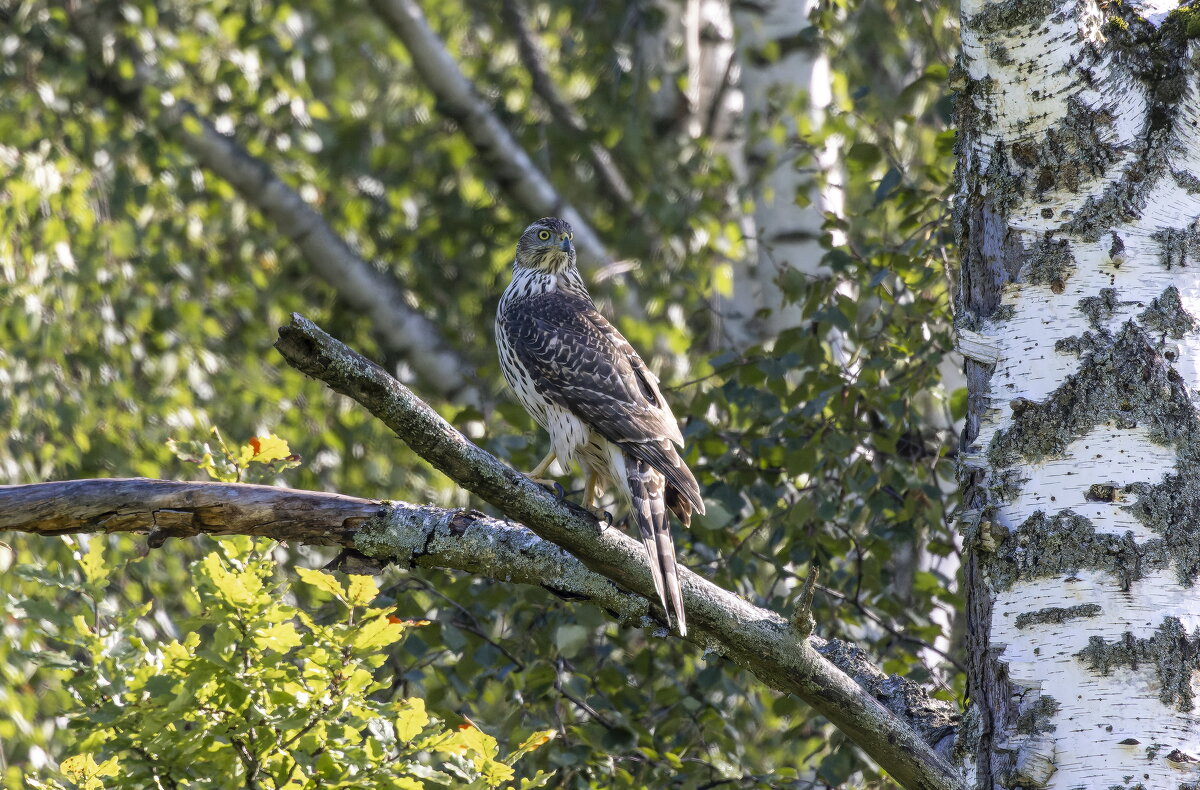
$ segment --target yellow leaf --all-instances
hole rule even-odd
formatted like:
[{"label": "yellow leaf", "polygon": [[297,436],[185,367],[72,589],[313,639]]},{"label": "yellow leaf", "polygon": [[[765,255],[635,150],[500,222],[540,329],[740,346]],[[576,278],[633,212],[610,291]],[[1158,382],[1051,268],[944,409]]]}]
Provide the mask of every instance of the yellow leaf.
[{"label": "yellow leaf", "polygon": [[206,555],[200,563],[202,570],[212,581],[224,599],[235,606],[249,606],[255,603],[258,594],[262,588],[262,579],[249,571],[235,572],[227,569],[215,551]]},{"label": "yellow leaf", "polygon": [[533,790],[533,788],[538,788],[546,786],[550,780],[555,775],[539,770],[534,776],[522,779],[519,786],[520,790]]},{"label": "yellow leaf", "polygon": [[506,761],[511,764],[521,757],[534,751],[551,740],[556,736],[556,731],[552,730],[535,731],[511,753]]},{"label": "yellow leaf", "polygon": [[379,617],[367,621],[360,625],[354,633],[350,641],[352,647],[362,650],[378,649],[394,643],[400,639],[405,629],[404,624],[391,622],[388,617]]},{"label": "yellow leaf", "polygon": [[66,758],[60,765],[62,772],[83,790],[103,790],[104,784],[99,777],[111,777],[119,774],[119,765],[115,756],[98,765],[91,754],[82,754]]},{"label": "yellow leaf", "polygon": [[86,634],[91,632],[92,630],[91,626],[85,616],[81,614],[73,615],[72,622],[75,631],[80,634]]},{"label": "yellow leaf", "polygon": [[380,590],[372,577],[364,575],[351,575],[349,579],[348,594],[350,605],[366,605],[373,601]]},{"label": "yellow leaf", "polygon": [[108,568],[103,557],[104,546],[102,540],[92,539],[87,554],[79,560],[81,569],[87,582],[91,585],[108,577]]},{"label": "yellow leaf", "polygon": [[120,775],[119,763],[117,757],[113,757],[98,765],[95,776],[109,776],[114,777]]},{"label": "yellow leaf", "polygon": [[314,119],[321,120],[328,119],[330,116],[329,110],[325,104],[318,100],[311,100],[306,104],[306,108],[310,116]]},{"label": "yellow leaf", "polygon": [[[266,464],[289,457],[292,453],[287,442],[273,434],[269,434],[264,437],[253,437],[242,449],[242,458]],[[248,456],[246,450],[250,451]]]},{"label": "yellow leaf", "polygon": [[494,738],[473,725],[468,719],[468,723],[460,726],[459,730],[454,733],[454,737],[446,744],[442,746],[441,750],[462,754],[471,753],[486,759],[495,756],[497,749],[497,742]]},{"label": "yellow leaf", "polygon": [[485,781],[489,787],[497,787],[514,778],[515,772],[511,767],[504,763],[488,758],[484,758],[481,765],[478,759],[476,767],[483,774]]},{"label": "yellow leaf", "polygon": [[480,772],[488,786],[496,787],[513,778],[514,774],[512,768],[496,759],[497,749],[497,742],[495,738],[481,730],[464,716],[466,723],[459,728],[448,742],[438,747],[440,751],[445,751],[470,757],[476,770]]},{"label": "yellow leaf", "polygon": [[426,711],[424,699],[417,697],[404,700],[400,706],[400,711],[395,721],[396,737],[401,741],[406,742],[410,741],[418,735],[429,723],[429,717]]},{"label": "yellow leaf", "polygon": [[63,760],[60,766],[62,772],[75,782],[93,773],[97,766],[91,754],[84,754],[82,755],[74,755]]},{"label": "yellow leaf", "polygon": [[425,786],[423,783],[410,777],[396,776],[387,777],[388,787],[394,790],[424,790]]},{"label": "yellow leaf", "polygon": [[339,599],[346,601],[346,592],[332,575],[318,570],[297,567],[296,571],[302,581],[330,594]]}]

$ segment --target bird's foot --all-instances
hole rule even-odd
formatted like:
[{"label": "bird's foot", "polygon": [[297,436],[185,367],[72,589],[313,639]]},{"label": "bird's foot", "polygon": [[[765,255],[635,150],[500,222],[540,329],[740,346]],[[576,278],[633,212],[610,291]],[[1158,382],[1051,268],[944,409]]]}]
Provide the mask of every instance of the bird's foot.
[{"label": "bird's foot", "polygon": [[610,512],[602,508],[588,505],[586,508],[598,521],[602,532],[606,530],[614,524],[614,518]]},{"label": "bird's foot", "polygon": [[566,494],[565,490],[561,484],[557,481],[552,479],[547,479],[535,477],[529,477],[531,481],[547,489],[557,497],[560,501],[564,499]]}]

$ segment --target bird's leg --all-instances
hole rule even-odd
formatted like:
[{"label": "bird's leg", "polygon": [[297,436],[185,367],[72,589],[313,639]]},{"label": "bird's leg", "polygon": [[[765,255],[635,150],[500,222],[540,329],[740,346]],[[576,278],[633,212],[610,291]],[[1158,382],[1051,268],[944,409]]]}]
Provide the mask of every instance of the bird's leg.
[{"label": "bird's leg", "polygon": [[596,508],[595,504],[598,499],[597,476],[592,470],[588,469],[585,475],[583,501],[582,506],[597,517],[604,527],[612,524],[613,518],[608,511]]},{"label": "bird's leg", "polygon": [[596,480],[596,476],[590,468],[586,470],[582,506],[591,511],[596,498],[596,490],[595,486]]},{"label": "bird's leg", "polygon": [[531,480],[539,485],[550,489],[560,501],[565,498],[565,492],[561,484],[555,480],[543,477],[547,472],[552,463],[556,460],[556,452],[552,447],[543,460],[530,472],[526,476]]},{"label": "bird's leg", "polygon": [[531,471],[527,475],[532,481],[541,485],[552,486],[557,485],[556,481],[549,479],[543,477],[547,472],[552,463],[556,460],[556,452],[552,447],[540,463]]}]

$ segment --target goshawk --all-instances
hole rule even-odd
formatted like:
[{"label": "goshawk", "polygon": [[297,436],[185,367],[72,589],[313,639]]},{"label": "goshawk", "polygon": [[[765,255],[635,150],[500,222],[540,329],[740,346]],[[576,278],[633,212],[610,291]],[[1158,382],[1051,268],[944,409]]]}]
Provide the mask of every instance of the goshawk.
[{"label": "goshawk", "polygon": [[673,609],[680,635],[687,631],[667,510],[674,512],[686,527],[693,511],[706,512],[697,482],[675,449],[683,444],[681,432],[655,377],[627,341],[597,310],[578,271],[571,227],[559,218],[543,218],[528,226],[517,243],[512,280],[500,301],[496,323],[497,343],[504,376],[527,411],[550,435],[551,450],[529,475],[539,482],[556,458],[566,465],[578,462],[584,473],[584,507],[593,507],[599,490],[616,490],[639,529],[647,551],[657,593],[669,618]]}]

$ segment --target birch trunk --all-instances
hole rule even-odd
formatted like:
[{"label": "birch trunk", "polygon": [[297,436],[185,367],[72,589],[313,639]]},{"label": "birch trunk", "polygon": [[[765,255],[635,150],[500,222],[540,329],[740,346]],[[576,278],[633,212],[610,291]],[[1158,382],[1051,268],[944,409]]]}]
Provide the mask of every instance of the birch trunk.
[{"label": "birch trunk", "polygon": [[974,777],[979,788],[1180,788],[1200,781],[1200,720],[1196,707],[1196,672],[1200,661],[1200,421],[1197,416],[1200,352],[1195,315],[1200,309],[1200,95],[1195,64],[1197,20],[1187,9],[1165,13],[1085,0],[963,0],[959,194],[955,209],[963,255],[958,321],[971,394],[963,457],[964,537],[971,550],[967,571]]},{"label": "birch trunk", "polygon": [[753,227],[748,237],[746,262],[735,271],[733,298],[726,313],[729,334],[739,346],[769,339],[800,322],[800,308],[784,302],[778,281],[790,269],[806,277],[827,277],[820,241],[825,212],[842,213],[842,205],[835,139],[816,148],[802,139],[804,128],[820,128],[833,96],[828,57],[805,34],[814,3],[809,0],[769,0],[765,2],[735,4],[733,13],[741,104],[744,108],[744,155],[731,158],[736,173],[754,200]]}]

